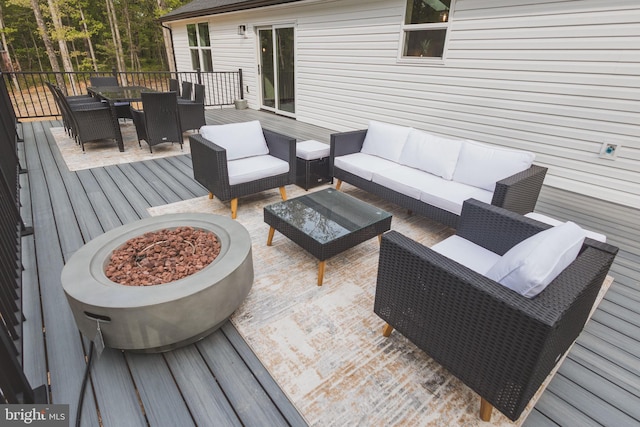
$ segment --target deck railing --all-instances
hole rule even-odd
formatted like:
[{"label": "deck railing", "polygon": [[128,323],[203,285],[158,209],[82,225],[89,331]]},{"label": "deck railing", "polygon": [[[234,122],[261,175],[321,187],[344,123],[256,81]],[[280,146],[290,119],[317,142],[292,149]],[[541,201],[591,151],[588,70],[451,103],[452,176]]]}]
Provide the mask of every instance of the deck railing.
[{"label": "deck railing", "polygon": [[11,72],[3,73],[4,82],[8,90],[12,104],[18,119],[46,118],[60,115],[58,108],[50,92],[45,86],[45,82],[55,83],[63,89],[69,95],[85,94],[91,76],[116,76],[122,86],[129,85],[143,86],[162,91],[169,91],[169,78],[178,79],[180,83],[184,81],[205,85],[205,106],[218,106],[233,105],[235,101],[244,98],[243,88],[242,69],[236,71],[220,72],[170,72],[166,71],[150,72],[40,72]]},{"label": "deck railing", "polygon": [[46,403],[46,391],[43,386],[38,388],[38,392],[34,392],[25,376],[22,366],[22,322],[24,318],[21,305],[22,266],[21,259],[21,238],[27,230],[20,216],[19,187],[19,174],[21,170],[19,162],[18,151],[17,117],[11,105],[8,92],[3,79],[0,79],[0,367],[0,403]]}]

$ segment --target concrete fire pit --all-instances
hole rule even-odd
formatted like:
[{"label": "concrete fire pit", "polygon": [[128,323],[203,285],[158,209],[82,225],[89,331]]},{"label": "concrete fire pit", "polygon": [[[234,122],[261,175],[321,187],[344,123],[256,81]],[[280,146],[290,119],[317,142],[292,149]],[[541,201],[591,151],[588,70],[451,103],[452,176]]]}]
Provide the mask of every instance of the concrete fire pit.
[{"label": "concrete fire pit", "polygon": [[[243,301],[251,289],[254,280],[250,235],[243,226],[230,218],[212,214],[183,213],[152,217],[119,227],[104,234],[89,242],[75,253],[63,268],[61,281],[79,330],[91,341],[96,337],[98,321],[106,346],[126,350],[149,352],[161,352],[192,343],[206,336],[220,327]],[[106,277],[105,270],[112,252],[130,239],[146,233],[180,226],[189,226],[214,233],[221,244],[221,252],[213,262],[195,274],[169,283],[151,286],[125,286],[112,282]]]}]

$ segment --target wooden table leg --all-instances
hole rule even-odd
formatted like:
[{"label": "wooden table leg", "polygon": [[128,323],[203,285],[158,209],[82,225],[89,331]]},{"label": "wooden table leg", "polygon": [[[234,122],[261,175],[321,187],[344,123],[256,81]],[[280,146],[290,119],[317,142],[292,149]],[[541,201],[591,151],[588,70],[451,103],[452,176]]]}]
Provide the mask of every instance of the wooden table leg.
[{"label": "wooden table leg", "polygon": [[280,186],[279,189],[281,197],[282,200],[285,201],[287,200],[287,197],[286,190],[284,186]]},{"label": "wooden table leg", "polygon": [[326,261],[319,261],[318,268],[318,280],[317,284],[318,286],[322,286],[325,266]]},{"label": "wooden table leg", "polygon": [[382,234],[379,234],[378,236],[378,240],[379,244],[381,244],[382,238]]},{"label": "wooden table leg", "polygon": [[336,181],[336,190],[340,190],[342,184],[342,180],[338,179]]},{"label": "wooden table leg", "polygon": [[274,238],[275,229],[274,227],[270,227],[268,235],[267,244],[267,246],[271,246],[272,244],[273,236]]},{"label": "wooden table leg", "polygon": [[209,199],[213,199],[214,197],[213,193],[211,192],[209,192],[208,197]]}]

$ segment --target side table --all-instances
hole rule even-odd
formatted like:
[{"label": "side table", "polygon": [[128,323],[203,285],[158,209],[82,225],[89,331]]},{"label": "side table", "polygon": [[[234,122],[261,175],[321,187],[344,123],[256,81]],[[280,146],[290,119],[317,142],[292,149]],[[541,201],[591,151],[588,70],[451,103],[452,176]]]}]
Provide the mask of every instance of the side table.
[{"label": "side table", "polygon": [[308,140],[296,143],[296,185],[307,190],[322,184],[332,182],[329,170],[329,162],[330,146],[315,140]]}]

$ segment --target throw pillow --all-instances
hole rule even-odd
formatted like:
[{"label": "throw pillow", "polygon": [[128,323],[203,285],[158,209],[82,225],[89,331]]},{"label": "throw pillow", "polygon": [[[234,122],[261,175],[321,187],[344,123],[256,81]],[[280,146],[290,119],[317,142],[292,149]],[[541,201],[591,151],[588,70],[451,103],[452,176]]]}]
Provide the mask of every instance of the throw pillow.
[{"label": "throw pillow", "polygon": [[463,142],[453,178],[452,180],[485,189],[494,192],[496,182],[529,168],[533,162],[535,155],[530,152],[515,150],[492,146],[473,141],[467,140]]},{"label": "throw pillow", "polygon": [[255,120],[250,122],[237,123],[221,125],[205,125],[200,128],[200,134],[206,139],[224,148],[227,153],[227,161],[229,161],[254,156],[265,155],[269,153],[268,147],[259,121]]},{"label": "throw pillow", "polygon": [[462,144],[462,140],[451,139],[412,129],[403,148],[400,158],[400,163],[413,168],[419,169],[448,180],[452,179],[458,159]]},{"label": "throw pillow", "polygon": [[361,151],[363,153],[373,155],[393,161],[398,162],[404,145],[412,128],[374,121],[370,121],[369,125]]},{"label": "throw pillow", "polygon": [[572,221],[567,223],[545,230],[521,242],[506,252],[486,274],[487,277],[529,298],[536,296],[568,266],[575,260],[582,246],[586,232]]}]

